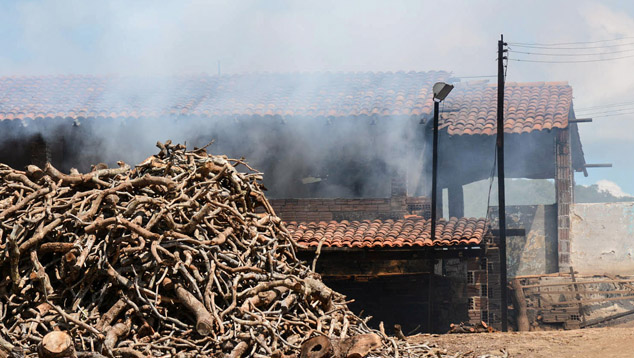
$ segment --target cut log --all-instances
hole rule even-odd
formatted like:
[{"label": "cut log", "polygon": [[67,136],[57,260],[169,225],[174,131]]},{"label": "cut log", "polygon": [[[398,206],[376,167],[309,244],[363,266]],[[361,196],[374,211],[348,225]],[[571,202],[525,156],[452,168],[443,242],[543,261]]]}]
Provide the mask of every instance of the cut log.
[{"label": "cut log", "polygon": [[350,338],[352,344],[350,348],[347,353],[346,358],[361,358],[366,356],[372,350],[381,346],[381,340],[379,336],[375,334],[371,333],[372,334],[366,334],[355,336]]},{"label": "cut log", "polygon": [[195,296],[180,285],[175,285],[174,288],[180,302],[196,316],[196,330],[200,335],[205,336],[210,335],[213,330],[213,317],[206,309],[203,303],[196,299]]},{"label": "cut log", "polygon": [[318,336],[310,339],[303,343],[301,347],[300,354],[300,358],[329,358],[333,357],[334,352],[333,347],[330,341],[327,337],[323,336]]},{"label": "cut log", "polygon": [[44,336],[38,348],[38,358],[77,358],[72,340],[72,338],[66,332],[60,331],[53,331]]}]

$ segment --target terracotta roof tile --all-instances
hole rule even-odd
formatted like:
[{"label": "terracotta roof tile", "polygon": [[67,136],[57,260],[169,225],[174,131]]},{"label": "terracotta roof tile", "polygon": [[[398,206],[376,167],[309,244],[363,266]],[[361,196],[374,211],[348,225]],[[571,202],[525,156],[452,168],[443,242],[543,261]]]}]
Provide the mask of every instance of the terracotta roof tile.
[{"label": "terracotta roof tile", "polygon": [[0,119],[29,118],[61,118],[96,117],[107,118],[130,117],[145,117],[169,115],[224,116],[275,116],[342,117],[366,115],[395,116],[401,115],[418,117],[422,114],[430,114],[433,108],[431,88],[435,82],[447,80],[450,73],[439,71],[425,72],[327,73],[250,74],[214,76],[200,75],[154,78],[107,76],[76,76],[0,77]]},{"label": "terracotta roof tile", "polygon": [[[556,128],[566,128],[568,124],[568,116],[572,103],[572,88],[565,82],[534,82],[530,83],[507,83],[505,89],[505,133],[526,133],[534,131],[549,130]],[[450,135],[492,135],[496,133],[497,104],[497,86],[480,83],[476,85],[462,84],[458,83],[455,88],[445,101],[446,112],[441,117],[441,127],[447,130]]]},{"label": "terracotta roof tile", "polygon": [[286,223],[288,230],[301,247],[316,247],[323,238],[325,247],[369,247],[374,248],[393,247],[479,245],[490,230],[485,219],[463,218],[440,219],[437,226],[436,240],[432,240],[430,221],[419,217],[412,217],[398,220],[348,221],[310,222],[290,222]]},{"label": "terracotta roof tile", "polygon": [[[134,118],[183,115],[214,117],[233,116],[288,117],[336,117],[373,116],[381,117],[400,116],[420,117],[432,115],[433,103],[431,90],[433,83],[449,79],[449,73],[440,71],[422,72],[246,74],[217,76],[199,75],[155,78],[108,76],[74,76],[0,77],[0,120],[62,118],[82,119],[87,118]],[[532,83],[506,83],[505,118],[505,131],[509,133],[521,133],[567,127],[572,98],[572,88],[565,82],[536,82]],[[495,135],[497,86],[480,83],[475,84],[459,83],[445,102],[441,125],[452,135]]]}]

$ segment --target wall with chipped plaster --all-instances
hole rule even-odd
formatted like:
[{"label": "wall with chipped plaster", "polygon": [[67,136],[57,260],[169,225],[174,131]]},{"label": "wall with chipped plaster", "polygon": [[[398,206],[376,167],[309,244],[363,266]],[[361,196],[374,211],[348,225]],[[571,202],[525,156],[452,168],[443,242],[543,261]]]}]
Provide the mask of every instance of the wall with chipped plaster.
[{"label": "wall with chipped plaster", "polygon": [[[507,236],[507,268],[509,277],[528,275],[536,275],[557,272],[558,268],[557,243],[557,210],[556,205],[519,205],[506,207],[507,221],[507,229],[525,229],[525,236]],[[498,218],[498,207],[492,207],[490,211],[491,223],[492,228],[496,229],[499,225]]]},{"label": "wall with chipped plaster", "polygon": [[571,206],[571,259],[574,270],[587,274],[609,273],[614,274],[632,274],[634,270],[634,203],[630,202],[624,203],[605,203],[575,204]]}]

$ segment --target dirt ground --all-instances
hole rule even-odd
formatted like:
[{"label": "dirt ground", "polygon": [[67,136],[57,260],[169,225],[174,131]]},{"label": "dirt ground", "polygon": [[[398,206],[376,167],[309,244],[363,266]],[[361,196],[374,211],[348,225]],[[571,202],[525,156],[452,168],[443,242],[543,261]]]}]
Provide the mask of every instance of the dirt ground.
[{"label": "dirt ground", "polygon": [[510,357],[552,358],[563,357],[588,358],[604,357],[617,358],[629,358],[634,357],[634,325],[563,331],[521,332],[469,334],[453,334],[435,335],[423,334],[409,337],[408,341],[415,343],[423,343],[436,344],[440,347],[448,350],[448,353],[468,353],[463,357],[479,357],[487,354],[501,356],[500,350],[505,349]]}]

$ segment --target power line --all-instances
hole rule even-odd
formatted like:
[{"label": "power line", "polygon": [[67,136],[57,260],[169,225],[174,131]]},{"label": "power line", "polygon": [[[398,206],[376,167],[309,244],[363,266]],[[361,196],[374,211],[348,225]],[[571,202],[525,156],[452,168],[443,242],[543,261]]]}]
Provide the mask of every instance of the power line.
[{"label": "power line", "polygon": [[603,40],[589,41],[574,42],[560,43],[524,43],[520,42],[512,43],[507,43],[510,45],[524,45],[547,46],[556,46],[569,45],[588,44],[592,44],[606,42],[620,41],[628,39],[634,39],[634,37],[629,36],[631,37],[624,37],[612,39]]},{"label": "power line", "polygon": [[522,62],[545,63],[576,63],[599,62],[603,62],[622,59],[634,57],[634,55],[629,55],[627,56],[623,56],[603,59],[599,59],[577,60],[568,60],[564,61],[550,60],[540,60],[520,59],[508,59],[509,61]]},{"label": "power line", "polygon": [[594,46],[578,47],[556,47],[548,46],[530,45],[512,44],[508,44],[511,46],[525,48],[547,49],[552,50],[580,50],[595,49],[612,48],[626,46],[634,45],[631,41],[630,43],[617,44],[613,45]]},{"label": "power line", "polygon": [[588,116],[596,115],[601,114],[614,113],[634,110],[634,108],[627,108],[613,109],[611,110],[606,108],[606,109],[597,110],[591,111],[579,111],[579,115]]},{"label": "power line", "polygon": [[554,53],[530,52],[524,51],[509,50],[509,52],[532,55],[541,56],[595,56],[615,54],[620,53],[633,52],[634,49],[626,49],[628,50],[613,51],[609,52],[589,53],[571,53],[573,54]]},{"label": "power line", "polygon": [[576,110],[581,110],[579,111],[594,109],[610,107],[612,108],[617,107],[627,106],[634,105],[634,101],[629,101],[627,102],[623,102],[611,104],[607,104],[594,106],[586,107],[577,107]]},{"label": "power line", "polygon": [[607,114],[593,115],[593,120],[594,118],[611,117],[618,116],[630,114],[634,114],[634,111],[631,111],[627,112],[623,112],[619,113]]}]

